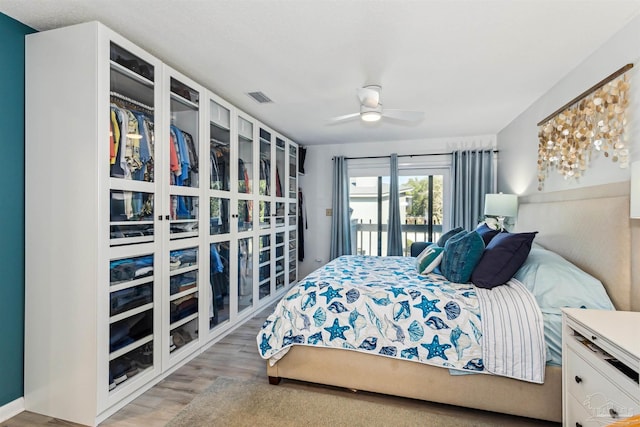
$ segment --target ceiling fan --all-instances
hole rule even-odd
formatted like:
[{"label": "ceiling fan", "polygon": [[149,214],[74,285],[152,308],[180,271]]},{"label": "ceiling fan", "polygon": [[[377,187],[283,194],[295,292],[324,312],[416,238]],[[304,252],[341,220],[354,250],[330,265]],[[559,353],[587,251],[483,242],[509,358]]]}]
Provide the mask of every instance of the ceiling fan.
[{"label": "ceiling fan", "polygon": [[374,122],[379,121],[382,117],[386,117],[399,120],[414,122],[421,120],[424,116],[424,112],[404,110],[394,109],[384,109],[380,99],[381,85],[367,85],[357,90],[357,94],[360,101],[360,112],[335,117],[330,119],[331,122],[338,122],[354,118],[360,116],[361,120],[367,122]]}]

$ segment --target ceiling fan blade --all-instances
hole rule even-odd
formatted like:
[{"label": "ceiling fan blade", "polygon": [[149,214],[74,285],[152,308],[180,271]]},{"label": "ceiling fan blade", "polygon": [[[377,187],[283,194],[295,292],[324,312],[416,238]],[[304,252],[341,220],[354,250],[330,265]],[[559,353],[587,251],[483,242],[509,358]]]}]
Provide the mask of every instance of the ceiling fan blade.
[{"label": "ceiling fan blade", "polygon": [[365,106],[369,108],[374,108],[378,106],[380,99],[380,86],[376,86],[372,85],[357,89],[357,94],[360,101],[361,105]]},{"label": "ceiling fan blade", "polygon": [[391,109],[386,109],[382,111],[382,116],[394,119],[417,122],[423,119],[425,114],[424,112],[416,111],[403,110]]},{"label": "ceiling fan blade", "polygon": [[330,122],[337,122],[346,120],[360,116],[360,113],[352,113],[350,114],[334,117],[327,120]]}]

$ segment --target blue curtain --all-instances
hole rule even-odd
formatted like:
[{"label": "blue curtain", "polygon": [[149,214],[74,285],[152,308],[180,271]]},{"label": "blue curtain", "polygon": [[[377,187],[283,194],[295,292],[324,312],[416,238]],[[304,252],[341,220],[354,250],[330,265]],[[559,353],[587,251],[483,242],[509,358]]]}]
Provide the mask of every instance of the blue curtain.
[{"label": "blue curtain", "polygon": [[467,230],[473,230],[484,216],[483,210],[485,193],[496,193],[495,176],[493,164],[493,150],[460,150],[453,152],[452,164],[453,168],[452,203],[452,227],[463,227]]},{"label": "blue curtain", "polygon": [[393,153],[390,157],[390,178],[389,201],[388,237],[387,250],[387,256],[399,256],[403,255],[402,244],[402,238],[400,212],[399,201],[398,176],[398,161],[397,154]]},{"label": "blue curtain", "polygon": [[349,178],[346,158],[342,157],[334,157],[333,162],[332,213],[331,240],[330,259],[334,259],[342,255],[350,255],[352,248],[351,240],[352,241],[350,221],[349,196]]}]

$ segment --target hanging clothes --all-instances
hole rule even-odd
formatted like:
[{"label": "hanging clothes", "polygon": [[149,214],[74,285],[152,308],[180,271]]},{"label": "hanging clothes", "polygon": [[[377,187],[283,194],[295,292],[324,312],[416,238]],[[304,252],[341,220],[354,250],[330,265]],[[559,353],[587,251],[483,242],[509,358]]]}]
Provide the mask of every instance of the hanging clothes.
[{"label": "hanging clothes", "polygon": [[119,127],[118,127],[115,113],[111,108],[110,113],[110,165],[113,165],[115,162],[116,154],[117,150],[116,143],[119,143]]},{"label": "hanging clothes", "polygon": [[121,107],[113,102],[110,106],[110,177],[153,182],[153,155],[154,151],[153,144],[154,139],[152,117],[146,113]]},{"label": "hanging clothes", "polygon": [[282,189],[279,171],[278,167],[276,165],[276,197],[282,197]]}]

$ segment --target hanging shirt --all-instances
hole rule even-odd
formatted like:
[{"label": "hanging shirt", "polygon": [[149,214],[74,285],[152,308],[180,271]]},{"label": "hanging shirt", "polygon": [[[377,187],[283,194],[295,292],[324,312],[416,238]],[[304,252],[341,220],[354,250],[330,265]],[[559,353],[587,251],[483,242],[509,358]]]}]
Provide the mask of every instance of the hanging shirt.
[{"label": "hanging shirt", "polygon": [[115,164],[117,148],[117,144],[119,144],[120,132],[117,122],[115,111],[112,109],[110,109],[110,165]]},{"label": "hanging shirt", "polygon": [[179,177],[176,181],[176,185],[183,185],[184,182],[189,179],[190,162],[188,154],[188,149],[185,142],[182,131],[175,126],[171,124],[171,129],[174,133],[176,138],[178,150],[180,161],[181,173]]},{"label": "hanging shirt", "polygon": [[176,144],[176,140],[175,133],[171,130],[170,137],[170,184],[175,184],[175,177],[181,174],[179,161],[177,151]]}]

